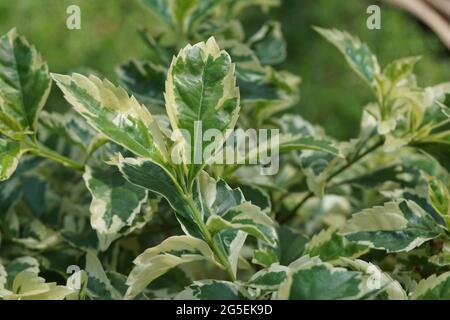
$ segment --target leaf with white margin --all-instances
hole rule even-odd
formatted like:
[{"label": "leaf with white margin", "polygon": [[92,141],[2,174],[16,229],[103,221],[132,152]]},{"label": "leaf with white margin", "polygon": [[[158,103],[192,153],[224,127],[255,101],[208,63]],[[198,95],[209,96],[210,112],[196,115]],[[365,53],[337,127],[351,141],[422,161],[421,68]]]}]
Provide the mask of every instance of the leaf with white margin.
[{"label": "leaf with white margin", "polygon": [[276,264],[274,264],[266,269],[261,270],[254,274],[246,284],[248,286],[253,288],[257,288],[267,290],[278,290],[281,283],[283,283],[287,276],[289,271],[290,271],[289,267]]},{"label": "leaf with white margin", "polygon": [[114,86],[108,79],[102,80],[92,75],[88,78],[80,74],[74,74],[71,76],[52,74],[53,78],[64,94],[66,99],[87,121],[93,128],[102,133],[111,140],[138,155],[142,157],[150,159],[161,164],[168,162],[168,156],[163,135],[157,123],[148,110],[136,100],[133,96],[129,97],[127,92],[123,88]]},{"label": "leaf with white margin", "polygon": [[140,158],[136,159],[132,158],[124,158],[120,155],[110,163],[117,165],[120,171],[129,182],[147,189],[164,197],[169,203],[171,207],[175,210],[177,218],[185,232],[193,236],[200,237],[202,234],[199,227],[195,221],[192,210],[189,206],[183,193],[181,188],[175,178],[164,168],[151,161]]},{"label": "leaf with white margin", "polygon": [[374,87],[376,82],[376,78],[380,73],[380,67],[376,56],[371,51],[367,44],[363,43],[357,38],[345,32],[334,29],[327,29],[316,27],[314,29],[326,39],[338,48],[340,52],[344,55],[348,63],[355,72],[372,87]]},{"label": "leaf with white margin", "polygon": [[76,272],[69,277],[66,282],[66,287],[67,287],[73,290],[74,292],[67,296],[66,299],[69,300],[84,300],[87,294],[87,285],[89,277],[88,276],[87,272],[83,270],[79,270],[81,271]]},{"label": "leaf with white margin", "polygon": [[17,258],[11,261],[5,266],[7,275],[7,282],[6,286],[11,287],[14,279],[18,273],[25,271],[37,274],[39,273],[39,263],[36,258],[28,256]]},{"label": "leaf with white margin", "polygon": [[450,300],[450,272],[446,272],[438,276],[434,274],[426,279],[421,280],[412,294],[411,297],[412,300]]},{"label": "leaf with white margin", "polygon": [[290,269],[284,282],[280,285],[277,298],[280,300],[328,300],[357,299],[366,296],[369,292],[365,284],[367,280],[367,276],[360,272],[352,271],[339,267],[335,267],[329,263],[323,262],[317,257],[309,258],[309,256],[305,256],[290,264]]},{"label": "leaf with white margin", "polygon": [[428,183],[428,197],[429,201],[432,206],[442,217],[446,223],[449,230],[450,230],[450,192],[446,185],[442,181],[437,178],[430,176],[426,174],[423,174]]},{"label": "leaf with white margin", "polygon": [[8,294],[10,294],[10,291],[6,289],[7,281],[7,273],[5,268],[2,264],[0,259],[0,298],[7,295]]},{"label": "leaf with white margin", "polygon": [[147,5],[150,9],[163,19],[163,21],[180,32],[185,32],[190,30],[198,20],[206,17],[210,10],[222,2],[225,2],[222,0],[173,0],[169,1],[161,0],[143,0],[143,3]]},{"label": "leaf with white margin", "polygon": [[191,285],[186,288],[178,294],[175,298],[175,300],[241,300],[245,299],[245,295],[242,291],[238,284],[226,281],[212,280],[204,280],[200,281],[196,281]]},{"label": "leaf with white margin", "polygon": [[235,67],[228,53],[219,48],[214,38],[210,38],[208,41],[186,46],[173,60],[169,70],[166,82],[165,96],[166,108],[173,131],[181,130],[180,134],[185,130],[185,134],[179,136],[178,148],[184,164],[190,164],[195,163],[196,165],[190,167],[188,176],[191,182],[209,159],[203,159],[203,151],[209,146],[213,145],[217,146],[217,141],[204,141],[202,133],[213,130],[224,136],[226,129],[234,128],[239,114],[239,91],[236,86]]},{"label": "leaf with white margin", "polygon": [[372,248],[381,249],[391,252],[409,251],[419,246],[425,242],[438,237],[444,233],[444,228],[429,214],[413,201],[407,200],[400,200],[398,201],[385,203],[384,206],[379,206],[364,210],[354,214],[341,231],[340,234],[346,237],[347,239]]},{"label": "leaf with white margin", "polygon": [[262,212],[269,215],[271,213],[272,207],[270,196],[265,190],[257,186],[248,184],[240,184],[239,188],[243,194],[246,201],[248,201],[262,209]]},{"label": "leaf with white margin", "polygon": [[269,267],[273,264],[279,262],[279,259],[276,253],[273,249],[268,248],[264,248],[262,249],[257,249],[253,251],[252,264],[257,264],[263,267]]},{"label": "leaf with white margin", "polygon": [[205,241],[189,236],[172,236],[157,246],[146,250],[133,261],[135,266],[128,277],[127,282],[129,287],[125,296],[126,299],[132,299],[141,292],[154,280],[176,266],[187,263],[202,260],[206,260],[220,266],[216,261],[213,253]]},{"label": "leaf with white margin", "polygon": [[141,102],[147,105],[163,105],[164,103],[163,95],[165,79],[165,73],[166,69],[163,67],[155,65],[153,63],[146,61],[142,61],[131,60],[117,67],[117,73],[120,85],[127,89],[129,93],[136,97]]},{"label": "leaf with white margin", "polygon": [[106,169],[92,168],[86,166],[83,177],[87,187],[92,196],[92,201],[90,206],[91,218],[91,226],[97,233],[99,240],[100,250],[105,251],[112,242],[118,238],[125,232],[127,228],[131,227],[136,223],[137,217],[140,214],[142,205],[147,201],[147,190],[129,182],[125,179],[117,168],[111,167]]},{"label": "leaf with white margin", "polygon": [[246,202],[230,209],[224,214],[221,216],[217,215],[213,215],[208,218],[207,223],[208,230],[213,234],[215,234],[224,229],[231,229],[240,230],[245,232],[271,244],[275,244],[277,240],[277,236],[274,227],[274,223],[272,219],[262,212],[260,208],[248,202]]},{"label": "leaf with white margin", "polygon": [[94,299],[107,300],[115,300],[121,298],[120,293],[116,289],[112,287],[111,283],[105,272],[103,267],[98,257],[91,251],[87,251],[86,256],[86,265],[85,270],[88,276],[87,283],[87,292],[90,297]]},{"label": "leaf with white margin", "polygon": [[374,295],[381,298],[385,298],[391,300],[407,300],[408,298],[407,294],[398,281],[394,280],[389,274],[384,272],[377,266],[369,262],[364,261],[358,259],[354,260],[346,258],[342,258],[337,262],[340,266],[344,266],[353,270],[363,272],[369,276],[367,279],[366,286],[368,286],[368,290],[375,289]]},{"label": "leaf with white margin", "polygon": [[24,234],[20,234],[10,240],[20,244],[29,249],[36,250],[43,250],[54,247],[59,244],[61,239],[58,233],[44,224],[38,219],[30,219],[27,223],[24,231],[20,232]]},{"label": "leaf with white margin", "polygon": [[416,56],[414,57],[407,57],[395,60],[388,64],[383,70],[383,75],[394,85],[396,85],[403,80],[412,74],[414,67],[421,58]]},{"label": "leaf with white margin", "polygon": [[328,228],[313,236],[310,241],[306,244],[304,253],[313,256],[319,256],[322,261],[333,261],[342,257],[356,258],[368,252],[369,248],[366,246],[351,242],[339,235],[336,228]]},{"label": "leaf with white margin", "polygon": [[96,136],[97,132],[88,125],[80,115],[74,111],[69,111],[63,114],[54,112],[50,113],[43,111],[40,116],[39,120],[40,120],[39,124],[46,128],[50,133],[59,136],[57,137],[62,137],[70,143],[75,145],[83,150],[87,152],[92,141]]},{"label": "leaf with white margin", "polygon": [[[209,176],[206,172],[202,171],[196,181],[194,191],[194,197],[203,214],[202,219],[205,220],[212,216],[220,216],[225,214],[228,210],[245,202],[245,199],[240,189],[233,189],[224,180],[216,180]],[[236,274],[241,250],[248,234],[239,230],[227,228],[221,230],[214,235],[213,239],[225,254],[230,264],[233,273]]]},{"label": "leaf with white margin", "polygon": [[21,150],[21,146],[19,142],[11,141],[4,139],[0,139],[0,181],[3,181],[9,179],[16,169],[18,165],[20,157],[24,151]]},{"label": "leaf with white margin", "polygon": [[342,157],[341,151],[339,149],[333,142],[322,139],[318,139],[311,136],[305,136],[301,134],[286,134],[282,133],[276,137],[272,137],[266,141],[263,142],[253,149],[249,150],[245,160],[246,163],[255,163],[257,159],[261,159],[265,156],[270,155],[277,155],[294,151],[309,150],[323,152],[335,156]]},{"label": "leaf with white margin", "polygon": [[205,217],[208,217],[212,215],[217,215],[222,216],[230,209],[239,205],[246,201],[242,192],[239,188],[235,189],[231,188],[223,179],[216,180],[209,176],[206,172],[202,171],[199,176],[197,184],[198,188],[196,195],[198,202],[201,202]]},{"label": "leaf with white margin", "polygon": [[429,262],[441,267],[446,266],[450,266],[450,241],[447,241],[443,243],[442,250],[440,253],[430,257]]},{"label": "leaf with white margin", "polygon": [[267,215],[258,207],[249,202],[246,202],[244,197],[240,189],[232,189],[222,180],[216,181],[208,176],[205,172],[199,176],[200,186],[200,193],[202,197],[201,201],[206,212],[207,221],[206,224],[210,232],[214,235],[228,229],[240,230],[252,235],[264,241],[274,244],[277,238],[272,219]]},{"label": "leaf with white margin", "polygon": [[60,286],[55,283],[46,283],[44,279],[38,276],[37,272],[30,270],[25,270],[18,273],[15,277],[9,290],[6,288],[0,289],[0,298],[7,300],[61,300],[71,293],[73,293],[71,289],[65,286]]},{"label": "leaf with white margin", "polygon": [[18,132],[25,132],[34,131],[36,127],[38,114],[43,107],[47,99],[51,86],[51,81],[47,66],[35,48],[28,43],[25,38],[18,35],[14,28],[5,35],[0,38],[0,132],[12,137]]}]

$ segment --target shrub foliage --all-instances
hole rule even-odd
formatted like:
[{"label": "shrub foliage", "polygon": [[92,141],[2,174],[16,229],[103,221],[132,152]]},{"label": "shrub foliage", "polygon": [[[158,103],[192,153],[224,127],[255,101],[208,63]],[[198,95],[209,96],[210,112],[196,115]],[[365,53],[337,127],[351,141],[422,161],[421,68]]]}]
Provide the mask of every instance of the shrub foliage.
[{"label": "shrub foliage", "polygon": [[[147,61],[133,59],[117,67],[118,86],[96,74],[52,74],[35,48],[13,30],[0,38],[0,296],[4,299],[440,299],[450,299],[450,195],[449,191],[450,149],[450,111],[447,106],[450,83],[420,88],[413,70],[420,57],[400,58],[382,67],[368,46],[349,33],[332,29],[314,28],[342,53],[350,67],[373,92],[373,101],[364,107],[359,136],[349,141],[336,141],[321,129],[288,110],[298,101],[300,78],[278,67],[287,56],[279,22],[269,21],[254,35],[247,35],[238,17],[245,6],[272,7],[277,0],[142,1],[160,20],[162,27],[157,36],[143,29],[139,32],[147,47]],[[278,145],[257,145],[261,149],[279,150],[279,170],[276,175],[261,175],[261,165],[239,164],[193,163],[183,151],[197,147],[210,148],[215,142],[172,136],[180,128],[195,137],[195,121],[201,121],[203,129],[215,129],[224,134],[230,129],[276,129],[280,130]],[[63,114],[43,111],[53,82],[73,108]],[[249,150],[249,158],[258,156],[258,151]]]}]

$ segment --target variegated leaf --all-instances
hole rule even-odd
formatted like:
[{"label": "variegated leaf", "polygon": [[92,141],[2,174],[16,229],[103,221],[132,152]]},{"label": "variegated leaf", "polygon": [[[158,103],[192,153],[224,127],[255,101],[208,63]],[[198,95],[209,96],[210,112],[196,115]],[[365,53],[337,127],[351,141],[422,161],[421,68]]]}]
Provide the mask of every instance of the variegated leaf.
[{"label": "variegated leaf", "polygon": [[398,281],[394,280],[389,274],[384,272],[378,267],[372,263],[357,259],[353,260],[346,258],[341,258],[338,264],[346,267],[356,271],[360,271],[364,273],[368,276],[367,282],[367,286],[373,289],[375,291],[372,294],[382,299],[395,300],[407,300],[408,298],[407,294]]},{"label": "variegated leaf", "polygon": [[11,261],[5,268],[0,262],[0,299],[9,300],[62,300],[74,291],[68,287],[58,285],[55,283],[46,283],[45,279],[38,276],[39,272],[39,265],[36,259],[29,257],[23,257]]},{"label": "variegated leaf", "polygon": [[408,57],[395,60],[387,65],[383,70],[383,75],[394,85],[395,85],[406,78],[412,74],[414,67],[421,57]]},{"label": "variegated leaf", "polygon": [[75,145],[87,152],[90,144],[95,137],[97,132],[87,125],[83,118],[75,112],[67,112],[64,114],[54,113],[56,112],[50,113],[43,111],[40,116],[40,124],[52,134],[62,137],[70,143]]},{"label": "variegated leaf", "polygon": [[178,220],[182,226],[185,233],[198,237],[203,237],[200,229],[193,216],[192,209],[186,201],[188,200],[184,195],[180,186],[173,176],[165,169],[150,161],[141,158],[137,159],[129,158],[124,158],[120,155],[115,162],[118,166],[120,171],[128,181],[138,186],[142,187],[162,196],[167,200],[176,213]]},{"label": "variegated leaf", "polygon": [[43,107],[47,99],[51,85],[51,81],[47,65],[41,58],[36,49],[27,42],[25,38],[18,35],[15,29],[12,30],[0,38],[0,132],[12,137],[18,134],[33,131],[36,129],[37,118],[38,114]]},{"label": "variegated leaf", "polygon": [[154,280],[176,266],[194,261],[205,260],[216,263],[214,255],[208,245],[202,240],[188,236],[174,236],[167,239],[157,246],[146,250],[133,261],[135,265],[128,278],[127,283],[129,287],[127,292],[125,298],[131,299],[141,292]]},{"label": "variegated leaf", "polygon": [[432,206],[442,217],[446,223],[449,230],[450,230],[450,193],[449,189],[445,186],[443,182],[436,178],[425,174],[425,177],[428,182],[428,197],[429,201]]},{"label": "variegated leaf", "polygon": [[416,300],[450,300],[450,272],[447,272],[440,275],[433,275],[419,282],[419,283],[414,291],[411,296],[411,299]]},{"label": "variegated leaf", "polygon": [[376,82],[375,81],[376,77],[380,74],[380,67],[376,56],[373,54],[368,46],[357,38],[345,32],[334,29],[325,29],[317,27],[314,29],[339,49],[346,59],[349,64],[355,72],[371,86],[374,87]]},{"label": "variegated leaf", "polygon": [[398,200],[400,201],[386,203],[384,206],[375,207],[367,209],[353,215],[346,225],[341,231],[340,234],[345,236],[348,240],[377,249],[382,249],[390,252],[409,251],[419,246],[425,242],[440,236],[444,233],[443,227],[429,214],[413,201],[407,200]]},{"label": "variegated leaf", "polygon": [[257,249],[253,251],[252,263],[257,264],[263,267],[269,267],[273,264],[279,262],[279,259],[276,253],[273,249],[267,248],[263,248],[265,249]]},{"label": "variegated leaf", "polygon": [[165,69],[159,66],[156,66],[150,62],[142,62],[131,60],[126,63],[119,66],[117,71],[119,82],[128,92],[134,96],[141,102],[147,105],[157,104],[158,105],[163,105],[164,103],[163,95],[165,78]]},{"label": "variegated leaf", "polygon": [[164,163],[168,161],[168,156],[163,135],[157,123],[145,107],[139,104],[134,97],[129,97],[125,90],[120,87],[117,87],[107,80],[101,80],[95,76],[86,77],[79,74],[74,74],[71,76],[52,74],[53,78],[64,93],[67,101],[72,104],[76,111],[82,115],[94,129],[102,133],[111,140],[138,155],[152,160],[158,163]]},{"label": "variegated leaf", "polygon": [[209,146],[219,143],[215,141],[204,141],[202,133],[213,130],[224,135],[226,130],[235,126],[239,112],[239,91],[236,86],[235,67],[227,53],[219,48],[214,38],[210,38],[206,43],[202,42],[193,46],[189,45],[180,51],[177,57],[173,59],[166,82],[165,98],[166,106],[170,121],[173,130],[185,130],[185,134],[180,133],[178,149],[184,163],[197,164],[189,168],[189,177],[192,181],[197,174],[209,159],[203,159],[203,150]]},{"label": "variegated leaf", "polygon": [[215,234],[224,229],[234,229],[243,231],[271,244],[275,244],[277,237],[272,219],[262,212],[260,208],[247,202],[230,209],[222,216],[216,215],[211,215],[207,221],[207,227],[212,234]]},{"label": "variegated leaf", "polygon": [[102,300],[111,300],[120,299],[121,297],[120,293],[112,286],[110,281],[106,274],[101,262],[97,256],[91,251],[87,251],[86,256],[86,265],[85,270],[87,274],[86,287],[87,293],[91,299]]},{"label": "variegated leaf", "polygon": [[323,261],[333,261],[343,257],[356,258],[368,252],[369,248],[366,246],[351,242],[339,235],[335,228],[328,228],[327,230],[323,230],[315,236],[306,244],[304,253],[313,256],[318,256]]},{"label": "variegated leaf", "polygon": [[0,138],[0,181],[3,181],[9,179],[16,169],[23,151],[19,142],[12,141]]},{"label": "variegated leaf", "polygon": [[347,270],[346,268],[334,267],[331,264],[321,261],[318,257],[312,258],[305,256],[289,265],[290,269],[285,280],[280,286],[278,292],[278,299],[285,300],[326,300],[355,299],[362,298],[372,291],[367,286],[367,276],[360,272]]},{"label": "variegated leaf", "polygon": [[147,200],[147,190],[129,182],[125,179],[117,168],[111,167],[106,169],[92,168],[86,166],[83,177],[87,187],[91,193],[92,197],[92,201],[90,206],[92,227],[97,233],[101,250],[106,250],[112,242],[126,232],[132,230],[141,211],[141,207]]},{"label": "variegated leaf", "polygon": [[206,280],[202,281],[195,281],[193,284],[186,288],[175,297],[176,300],[241,300],[245,299],[245,295],[243,294],[242,290],[239,285],[231,282],[215,280]]},{"label": "variegated leaf", "polygon": [[274,264],[266,269],[261,270],[254,274],[246,284],[247,285],[253,288],[257,288],[265,290],[275,291],[279,289],[280,284],[284,282],[290,270],[289,267],[276,264]]}]

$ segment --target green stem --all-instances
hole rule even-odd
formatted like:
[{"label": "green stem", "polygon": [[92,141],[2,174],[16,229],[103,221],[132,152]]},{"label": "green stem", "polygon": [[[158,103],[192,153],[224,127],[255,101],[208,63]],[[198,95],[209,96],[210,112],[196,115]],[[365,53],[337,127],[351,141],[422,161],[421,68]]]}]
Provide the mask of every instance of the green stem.
[{"label": "green stem", "polygon": [[211,234],[207,228],[204,222],[200,213],[195,205],[191,196],[186,196],[185,198],[193,214],[195,221],[199,227],[202,234],[206,242],[209,246],[220,262],[225,269],[231,281],[235,281],[236,279],[231,266],[228,260],[222,251],[214,240]]},{"label": "green stem", "polygon": [[84,165],[64,156],[63,156],[56,152],[37,142],[30,142],[26,144],[26,146],[32,154],[52,160],[61,164],[69,168],[82,172],[84,171]]},{"label": "green stem", "polygon": [[[336,177],[348,169],[360,160],[367,156],[369,154],[376,150],[383,145],[383,139],[379,139],[375,144],[363,152],[358,154],[339,169],[329,176],[327,178],[324,183],[327,184],[333,180]],[[289,213],[289,214],[279,219],[279,223],[286,223],[290,221],[295,215],[298,210],[305,204],[307,200],[311,198],[314,194],[313,192],[309,191],[306,195]]]}]

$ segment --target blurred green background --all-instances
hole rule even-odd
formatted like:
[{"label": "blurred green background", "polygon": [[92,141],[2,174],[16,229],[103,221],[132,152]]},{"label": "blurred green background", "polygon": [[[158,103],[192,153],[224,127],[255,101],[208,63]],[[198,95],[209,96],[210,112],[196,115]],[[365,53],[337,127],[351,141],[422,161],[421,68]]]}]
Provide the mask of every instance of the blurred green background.
[{"label": "blurred green background", "polygon": [[[345,29],[363,39],[379,57],[380,62],[384,65],[393,59],[404,56],[419,55],[424,56],[416,69],[420,85],[424,86],[450,80],[450,53],[433,33],[408,14],[381,2],[361,0],[284,0],[282,6],[265,15],[253,8],[246,11],[242,17],[249,36],[260,27],[263,22],[269,19],[279,20],[282,24],[288,45],[288,59],[281,67],[302,76],[301,99],[295,110],[309,120],[325,127],[328,133],[340,139],[347,139],[357,135],[362,107],[371,100],[370,93],[363,83],[354,75],[338,52],[311,29],[312,25]],[[137,34],[138,27],[156,28],[156,20],[138,0],[117,0],[111,1],[89,0],[0,0],[0,33],[4,34],[14,26],[36,46],[48,63],[52,72],[68,73],[84,65],[97,71],[111,79],[115,79],[115,66],[131,57],[144,58],[147,50]],[[366,29],[367,7],[375,3],[382,8],[382,30],[370,30]],[[81,7],[82,30],[68,30],[65,24],[67,16],[66,9],[72,3]]]}]

